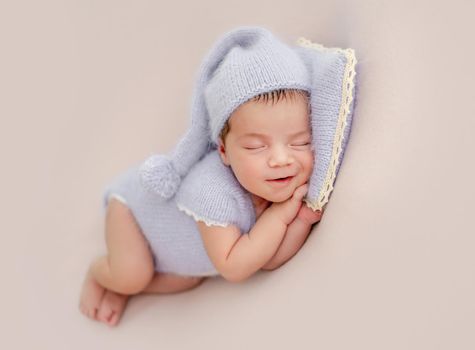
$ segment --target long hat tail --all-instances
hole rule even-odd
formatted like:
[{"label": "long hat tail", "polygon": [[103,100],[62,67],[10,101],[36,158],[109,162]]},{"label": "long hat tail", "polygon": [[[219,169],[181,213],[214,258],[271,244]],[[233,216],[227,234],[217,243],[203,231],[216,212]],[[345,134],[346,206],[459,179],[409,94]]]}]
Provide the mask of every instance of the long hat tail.
[{"label": "long hat tail", "polygon": [[194,88],[191,106],[191,126],[186,133],[180,140],[170,155],[152,155],[141,165],[140,172],[142,184],[151,191],[167,199],[173,197],[180,185],[182,179],[194,164],[200,160],[211,148],[210,137],[209,116],[204,97],[204,92],[208,82],[224,57],[234,46],[247,46],[260,36],[269,32],[265,29],[257,27],[240,27],[240,28],[225,34],[217,41],[205,58],[200,68]]}]

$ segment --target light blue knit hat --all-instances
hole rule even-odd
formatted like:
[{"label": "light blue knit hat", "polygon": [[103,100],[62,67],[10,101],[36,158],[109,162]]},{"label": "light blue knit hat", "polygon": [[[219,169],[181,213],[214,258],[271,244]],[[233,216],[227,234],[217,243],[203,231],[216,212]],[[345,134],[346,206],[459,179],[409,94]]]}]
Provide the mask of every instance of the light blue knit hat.
[{"label": "light blue knit hat", "polygon": [[[338,133],[338,119],[341,119],[341,112],[344,84],[349,84],[352,93],[354,85],[354,75],[344,80],[345,68],[348,68],[348,58],[344,50],[336,51],[303,40],[300,47],[292,47],[283,43],[264,27],[238,27],[225,34],[215,43],[201,65],[194,88],[191,107],[191,127],[177,145],[170,155],[153,155],[144,162],[140,170],[142,183],[150,190],[167,199],[172,198],[180,186],[181,180],[196,162],[211,150],[217,148],[219,135],[225,123],[236,108],[256,95],[278,89],[301,89],[309,92],[311,97],[312,119],[312,128],[316,158],[314,172],[309,182],[309,191],[307,195],[307,204],[315,210],[321,209],[328,199],[328,194],[325,203],[317,203],[324,185],[328,187],[327,171],[330,167],[331,155],[334,151],[333,136]],[[338,146],[343,150],[346,145],[343,136],[348,136],[352,107],[352,95],[349,101],[345,102],[347,109],[343,118],[347,123],[340,126],[341,139]],[[331,188],[342,156],[341,151],[337,156]],[[332,135],[321,135],[320,126],[330,131]]]}]

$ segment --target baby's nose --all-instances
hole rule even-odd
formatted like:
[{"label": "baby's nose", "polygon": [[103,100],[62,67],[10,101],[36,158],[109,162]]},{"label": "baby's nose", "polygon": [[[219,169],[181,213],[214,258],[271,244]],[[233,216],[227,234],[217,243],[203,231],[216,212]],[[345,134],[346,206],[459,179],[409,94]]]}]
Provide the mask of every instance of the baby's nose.
[{"label": "baby's nose", "polygon": [[276,146],[273,150],[269,159],[269,167],[285,166],[291,164],[293,161],[293,157],[287,148],[282,146]]}]

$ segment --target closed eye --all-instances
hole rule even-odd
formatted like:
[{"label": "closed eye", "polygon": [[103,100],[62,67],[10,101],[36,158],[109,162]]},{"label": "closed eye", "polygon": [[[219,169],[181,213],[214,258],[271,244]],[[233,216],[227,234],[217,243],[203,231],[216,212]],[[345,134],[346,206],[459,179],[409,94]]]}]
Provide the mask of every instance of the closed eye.
[{"label": "closed eye", "polygon": [[310,145],[310,142],[305,142],[307,143],[300,143],[292,144],[292,146],[306,146]]},{"label": "closed eye", "polygon": [[259,149],[265,147],[263,146],[258,146],[254,147],[244,147],[244,149],[250,150],[254,150]]}]

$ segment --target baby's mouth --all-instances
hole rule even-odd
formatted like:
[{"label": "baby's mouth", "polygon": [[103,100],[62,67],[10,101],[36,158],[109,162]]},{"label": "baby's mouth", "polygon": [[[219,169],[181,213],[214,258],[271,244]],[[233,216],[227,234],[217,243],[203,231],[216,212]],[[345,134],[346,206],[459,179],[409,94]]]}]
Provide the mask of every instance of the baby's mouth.
[{"label": "baby's mouth", "polygon": [[290,176],[286,177],[280,178],[268,180],[266,181],[275,182],[281,182],[283,183],[289,181],[293,178],[293,176]]}]

